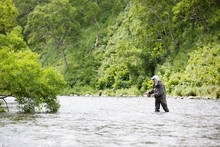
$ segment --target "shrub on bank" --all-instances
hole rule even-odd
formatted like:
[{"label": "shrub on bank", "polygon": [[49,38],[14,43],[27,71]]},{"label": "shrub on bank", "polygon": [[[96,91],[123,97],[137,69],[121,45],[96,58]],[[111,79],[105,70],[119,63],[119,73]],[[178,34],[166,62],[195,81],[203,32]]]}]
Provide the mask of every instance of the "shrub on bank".
[{"label": "shrub on bank", "polygon": [[195,50],[189,54],[189,58],[185,67],[184,66],[179,69],[177,66],[165,64],[161,68],[161,72],[160,76],[164,82],[166,88],[168,93],[173,95],[182,96],[200,96],[205,97],[203,96],[219,97],[219,93],[218,89],[220,89],[220,81],[219,77],[220,77],[219,73],[220,65],[220,46],[214,43],[210,44],[199,47]]},{"label": "shrub on bank", "polygon": [[131,96],[136,96],[141,95],[141,93],[136,86],[132,86],[131,88],[127,89],[118,89],[115,93],[116,96],[124,95]]},{"label": "shrub on bank", "polygon": [[188,96],[198,96],[202,98],[203,97],[209,97],[216,98],[220,98],[220,89],[214,86],[206,86],[198,87],[194,86],[193,88],[193,86],[189,87],[183,86],[176,86],[172,91],[171,95],[175,96],[179,96],[183,97]]}]

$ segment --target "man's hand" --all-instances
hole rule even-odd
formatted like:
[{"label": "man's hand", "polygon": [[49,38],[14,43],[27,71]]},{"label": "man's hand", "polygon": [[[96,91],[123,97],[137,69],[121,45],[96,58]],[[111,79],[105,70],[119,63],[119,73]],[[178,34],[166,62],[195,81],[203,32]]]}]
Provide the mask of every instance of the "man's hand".
[{"label": "man's hand", "polygon": [[144,93],[148,96],[146,97],[150,97],[152,95],[148,93],[148,92]]},{"label": "man's hand", "polygon": [[150,94],[147,92],[143,94],[147,95],[147,97],[154,97],[154,94]]}]

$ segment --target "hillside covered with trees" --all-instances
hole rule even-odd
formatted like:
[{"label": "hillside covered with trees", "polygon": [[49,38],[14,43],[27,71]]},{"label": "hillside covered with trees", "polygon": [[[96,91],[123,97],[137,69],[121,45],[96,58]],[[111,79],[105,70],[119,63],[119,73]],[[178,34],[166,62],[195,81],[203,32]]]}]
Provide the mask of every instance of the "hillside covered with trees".
[{"label": "hillside covered with trees", "polygon": [[[1,36],[0,57],[0,91],[1,95],[11,94],[18,97],[29,97],[36,100],[34,103],[48,102],[46,97],[50,97],[54,98],[56,94],[68,95],[70,94],[83,95],[87,94],[96,95],[141,95],[152,87],[152,83],[150,77],[157,74],[165,84],[168,94],[181,96],[220,97],[220,0],[120,0],[5,0],[1,0],[1,8],[0,30]],[[39,101],[38,96],[38,92],[45,97],[45,101]],[[36,91],[42,84],[45,85],[41,92]]]}]

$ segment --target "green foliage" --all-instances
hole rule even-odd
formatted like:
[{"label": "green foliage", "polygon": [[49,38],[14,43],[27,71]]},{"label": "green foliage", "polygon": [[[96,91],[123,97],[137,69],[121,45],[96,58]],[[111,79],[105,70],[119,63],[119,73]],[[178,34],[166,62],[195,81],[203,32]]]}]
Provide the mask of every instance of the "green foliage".
[{"label": "green foliage", "polygon": [[106,70],[106,73],[103,73],[107,75],[103,77],[99,79],[99,84],[98,82],[99,89],[110,88],[119,89],[124,88],[128,88],[130,87],[129,76],[128,70],[127,70],[125,66],[121,65],[114,65],[112,66]]},{"label": "green foliage", "polygon": [[200,86],[205,83],[205,84],[210,85],[219,85],[220,83],[220,73],[219,75],[220,67],[220,46],[218,45],[213,44],[209,44],[209,45],[199,48],[193,52],[190,56],[189,62],[186,68],[185,73],[188,78],[191,78],[192,82],[197,86]]},{"label": "green foliage", "polygon": [[23,26],[25,26],[27,24],[27,20],[28,14],[32,12],[37,5],[42,5],[49,2],[49,0],[13,0],[13,2],[17,9],[19,14],[18,15],[17,19],[18,23],[18,25]]},{"label": "green foliage", "polygon": [[87,5],[90,7],[86,8],[89,10],[87,10],[85,15],[84,18],[85,22],[95,21],[95,20],[99,14],[100,13],[100,9],[97,3],[95,2],[91,2]]},{"label": "green foliage", "polygon": [[116,96],[114,95],[119,96],[134,96],[141,95],[141,93],[139,89],[135,86],[133,86],[129,88],[125,88],[124,90],[124,88],[116,90],[112,95],[113,95]]},{"label": "green foliage", "polygon": [[1,33],[5,33],[9,31],[9,30],[15,26],[16,26],[16,18],[18,14],[18,13],[12,2],[12,0],[0,0],[0,31]]},{"label": "green foliage", "polygon": [[54,0],[47,4],[40,6],[41,5],[36,6],[33,12],[28,15],[28,20],[27,24],[25,28],[25,32],[28,36],[28,42],[32,47],[34,51],[36,51],[40,52],[43,48],[48,47],[52,42],[54,49],[54,47],[62,51],[62,55],[66,68],[68,64],[64,50],[66,49],[69,43],[75,39],[80,30],[80,23],[75,19],[77,15],[77,13],[76,8],[71,5],[68,0]]},{"label": "green foliage", "polygon": [[96,82],[95,77],[96,71],[94,71],[93,67],[92,69],[93,63],[89,63],[85,61],[83,65],[82,63],[82,66],[77,65],[75,66],[71,64],[70,64],[69,68],[65,70],[65,80],[69,82],[66,83],[72,88],[75,86],[79,86],[90,85],[94,87],[94,82]]},{"label": "green foliage", "polygon": [[[189,55],[188,63],[184,70],[178,71],[174,73],[171,73],[168,77],[164,76],[164,81],[166,81],[166,85],[168,90],[171,94],[173,90],[175,94],[180,96],[183,95],[189,96],[190,95],[194,95],[192,96],[198,95],[198,93],[203,96],[207,95],[211,95],[215,96],[215,90],[209,91],[207,91],[208,87],[212,85],[219,88],[220,82],[219,76],[220,65],[219,67],[220,59],[220,46],[216,44],[208,44],[208,45],[201,47],[200,47],[191,53]],[[199,89],[198,92],[195,91],[195,89]],[[185,90],[180,90],[180,89],[184,89]],[[202,89],[204,90],[199,90]]]},{"label": "green foliage", "polygon": [[30,51],[18,52],[11,52],[6,49],[1,49],[0,52],[1,62],[0,67],[0,79],[1,83],[0,88],[0,93],[4,95],[10,95],[14,96],[19,104],[23,111],[28,112],[34,112],[36,107],[40,107],[40,105],[45,104],[49,111],[54,112],[58,110],[59,106],[56,99],[56,96],[60,91],[64,84],[62,76],[51,69],[40,69],[41,66],[38,61],[38,56]]},{"label": "green foliage", "polygon": [[24,41],[22,35],[21,36],[22,30],[22,28],[18,26],[17,26],[12,29],[11,30],[11,31],[6,34],[8,35],[0,34],[0,47],[2,48],[6,48],[10,50],[11,51],[24,51],[28,49],[28,47]]},{"label": "green foliage", "polygon": [[[39,56],[35,53],[31,52],[29,48],[24,41],[21,33],[22,31],[21,27],[18,26],[8,29],[8,26],[15,26],[15,24],[8,25],[2,25],[5,27],[1,30],[7,30],[7,32],[1,32],[0,35],[0,95],[2,96],[7,95],[15,97],[22,111],[27,112],[32,112],[45,106],[48,111],[55,112],[59,109],[59,104],[57,101],[56,95],[59,94],[65,83],[62,75],[58,72],[52,68],[42,68],[39,62]],[[12,3],[7,3],[7,7],[4,7],[5,10],[11,10],[14,15],[15,6],[13,7]],[[5,23],[15,23],[10,21],[5,21]],[[10,2],[9,0],[5,2]]]},{"label": "green foliage", "polygon": [[66,94],[69,95],[79,95],[77,96],[82,95],[89,95],[87,94],[92,95],[99,95],[99,91],[95,89],[91,86],[90,85],[82,86],[76,85],[78,86],[76,86],[72,88],[66,89],[68,91],[65,91],[65,96]]},{"label": "green foliage", "polygon": [[[152,85],[150,77],[155,74],[159,75],[164,83],[169,94],[182,96],[187,95],[194,95],[203,96],[210,95],[215,97],[218,96],[219,82],[219,46],[220,32],[219,21],[220,19],[219,2],[215,0],[180,0],[176,1],[170,0],[165,1],[145,0],[120,0],[107,0],[97,1],[93,0],[89,1],[85,0],[52,0],[54,1],[40,0],[38,5],[32,1],[23,6],[18,4],[20,0],[15,0],[20,12],[24,14],[26,7],[35,9],[30,13],[28,8],[28,19],[25,28],[25,37],[30,45],[32,50],[40,53],[40,59],[44,66],[54,66],[63,73],[68,85],[66,89],[67,93],[75,93],[79,94],[92,93],[96,93],[101,90],[112,95],[121,93],[125,93],[131,89],[140,91],[142,93],[150,89]],[[62,56],[67,58],[69,64],[68,68],[64,68],[62,62]],[[23,45],[18,43],[13,46],[19,49],[16,45],[21,46]],[[5,40],[2,36],[0,39],[9,42],[13,40]],[[210,87],[216,87],[210,91]],[[25,44],[24,46],[19,48],[25,48]]]},{"label": "green foliage", "polygon": [[153,83],[151,79],[149,78],[145,80],[144,81],[142,84],[141,92],[143,92],[150,91],[152,88]]},{"label": "green foliage", "polygon": [[[218,9],[219,5],[217,1],[213,0],[180,0],[173,9],[174,16],[173,18],[176,22],[176,20],[180,21],[179,20],[186,22],[191,22],[192,23],[192,27],[196,26],[198,27],[202,25],[206,30],[209,30],[209,26],[213,25],[215,23],[219,20],[220,16],[219,15],[220,13]],[[208,21],[208,26],[207,24]],[[211,18],[210,16],[211,14]],[[191,23],[187,23],[189,24]]]},{"label": "green foliage", "polygon": [[[100,74],[101,78],[99,81],[99,87],[102,88],[113,88],[117,89],[124,88],[128,88],[130,87],[132,83],[137,83],[137,81],[138,77],[142,77],[141,74],[146,73],[145,69],[149,69],[144,67],[143,68],[144,59],[145,61],[145,56],[149,56],[150,53],[145,51],[141,48],[140,48],[138,44],[131,39],[131,38],[135,37],[136,32],[136,25],[132,26],[127,25],[132,21],[137,24],[139,24],[139,20],[133,19],[135,20],[131,20],[130,15],[131,15],[128,8],[127,12],[120,16],[120,20],[124,17],[127,19],[121,20],[120,21],[116,23],[114,27],[110,28],[110,31],[115,34],[108,40],[106,48],[106,52],[104,54],[105,58],[103,62],[102,66],[100,69]],[[120,26],[117,24],[121,24]]]}]

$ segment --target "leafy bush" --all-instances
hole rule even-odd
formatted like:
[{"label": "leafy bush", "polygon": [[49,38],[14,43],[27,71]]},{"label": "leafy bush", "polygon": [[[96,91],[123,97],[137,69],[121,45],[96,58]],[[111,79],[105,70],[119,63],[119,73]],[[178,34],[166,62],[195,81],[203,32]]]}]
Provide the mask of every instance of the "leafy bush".
[{"label": "leafy bush", "polygon": [[38,62],[38,56],[35,54],[28,51],[15,53],[1,48],[0,52],[1,62],[0,67],[1,94],[14,96],[19,104],[23,111],[28,112],[34,112],[35,108],[40,106],[41,104],[45,104],[49,111],[54,112],[58,110],[59,106],[56,99],[56,96],[64,85],[64,80],[62,76],[52,68],[44,69],[41,68]]},{"label": "leafy bush", "polygon": [[123,65],[118,64],[120,65],[112,65],[105,70],[104,73],[101,73],[102,75],[98,82],[98,88],[101,89],[110,88],[119,89],[124,88],[128,88],[130,87],[129,74],[127,67],[122,64]]},{"label": "leafy bush", "polygon": [[145,80],[144,81],[142,84],[141,92],[143,93],[147,91],[150,91],[152,89],[153,83],[151,79],[149,78],[148,78]]},{"label": "leafy bush", "polygon": [[[176,72],[172,72],[167,77],[167,74],[162,75],[163,79],[163,80],[167,81],[165,82],[169,93],[174,93],[178,95],[192,96],[201,95],[203,96],[208,95],[213,95],[214,97],[215,90],[211,90],[207,87],[213,86],[218,87],[220,79],[219,78],[219,72],[220,67],[218,63],[220,63],[219,52],[220,54],[220,46],[216,44],[208,44],[208,45],[201,47],[200,47],[191,53],[189,55],[188,64],[186,65],[184,70],[181,70]],[[180,88],[187,88],[181,92]],[[168,67],[171,68],[173,67]]]},{"label": "leafy bush", "polygon": [[184,95],[183,92],[184,87],[178,86],[176,86],[173,91],[173,95],[182,96]]},{"label": "leafy bush", "polygon": [[115,95],[118,96],[122,95],[126,96],[133,95],[134,96],[141,95],[141,93],[137,87],[135,86],[130,87],[132,88],[122,89],[124,88],[116,90]]},{"label": "leafy bush", "polygon": [[187,96],[197,96],[196,88],[194,87],[187,87],[187,88],[183,90],[183,91],[184,94],[182,95]]}]

